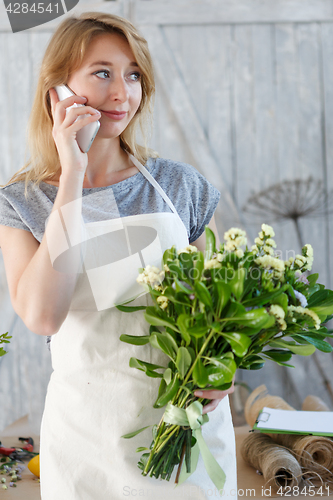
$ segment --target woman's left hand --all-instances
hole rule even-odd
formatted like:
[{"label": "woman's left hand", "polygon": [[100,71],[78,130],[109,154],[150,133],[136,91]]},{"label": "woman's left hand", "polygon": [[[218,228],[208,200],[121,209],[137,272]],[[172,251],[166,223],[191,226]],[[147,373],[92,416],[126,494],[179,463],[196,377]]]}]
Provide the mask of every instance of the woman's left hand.
[{"label": "woman's left hand", "polygon": [[226,390],[221,391],[223,390],[207,389],[203,390],[199,389],[194,392],[195,397],[201,397],[207,399],[211,399],[212,401],[205,405],[202,412],[204,414],[212,411],[217,408],[217,407],[220,402],[225,396],[234,392],[234,379],[230,388]]}]

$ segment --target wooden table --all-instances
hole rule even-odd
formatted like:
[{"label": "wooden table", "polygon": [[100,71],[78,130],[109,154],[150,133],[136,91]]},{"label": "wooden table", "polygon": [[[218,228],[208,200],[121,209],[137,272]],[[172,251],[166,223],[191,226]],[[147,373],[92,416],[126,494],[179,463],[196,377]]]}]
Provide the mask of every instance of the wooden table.
[{"label": "wooden table", "polygon": [[[271,492],[265,485],[264,477],[256,473],[254,469],[246,464],[242,459],[240,451],[242,443],[248,433],[250,428],[246,426],[235,428],[237,456],[238,482],[238,500],[250,498],[253,499],[284,498]],[[40,500],[40,485],[38,479],[26,468],[22,474],[22,481],[17,481],[17,488],[9,487],[9,476],[0,476],[1,477],[6,477],[8,489],[4,490],[0,489],[0,498],[4,500]],[[29,428],[27,417],[23,417],[7,428],[1,434],[0,440],[2,441],[3,446],[23,446],[18,440],[20,436],[33,438],[35,443],[35,451],[38,451],[39,443],[39,436],[32,434]],[[333,500],[333,495],[319,495],[311,496],[316,499],[320,498],[329,500]],[[296,495],[302,499],[305,495]],[[114,500],[122,500],[120,499],[111,499]],[[288,500],[289,495],[285,500]]]}]

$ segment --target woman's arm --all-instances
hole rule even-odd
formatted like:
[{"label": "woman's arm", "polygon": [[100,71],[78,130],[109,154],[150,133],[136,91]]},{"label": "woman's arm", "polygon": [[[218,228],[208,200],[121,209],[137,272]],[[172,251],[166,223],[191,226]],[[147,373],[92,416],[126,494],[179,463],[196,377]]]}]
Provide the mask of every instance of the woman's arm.
[{"label": "woman's arm", "polygon": [[[87,155],[81,152],[75,139],[77,131],[87,124],[98,119],[100,115],[90,106],[72,108],[66,115],[66,108],[75,102],[83,103],[85,98],[74,96],[60,102],[54,89],[50,89],[50,93],[53,121],[52,134],[58,151],[61,168],[58,192],[40,245],[30,232],[20,229],[0,226],[0,243],[3,253],[6,272],[11,299],[14,309],[31,331],[41,335],[51,335],[57,332],[67,315],[81,264],[81,249],[78,243],[71,248],[71,243],[80,241],[81,236],[82,188],[88,160]],[[88,115],[77,121],[78,115]],[[62,254],[59,260],[55,260],[58,254]],[[65,251],[69,247],[69,251]]]},{"label": "woman's arm", "polygon": [[[66,237],[61,220],[57,215],[61,212],[61,208],[82,196],[82,188],[80,182],[72,180],[61,184],[54,205],[44,236],[40,244],[31,233],[25,230],[0,225],[0,243],[3,255],[8,285],[12,304],[14,309],[31,331],[41,335],[52,335],[59,329],[67,314],[80,267],[80,250],[78,246],[68,253],[63,260],[61,269],[55,270],[51,257],[57,253],[56,245]],[[81,228],[81,211],[77,201],[72,208],[71,215],[73,223],[76,219],[77,228]]]}]

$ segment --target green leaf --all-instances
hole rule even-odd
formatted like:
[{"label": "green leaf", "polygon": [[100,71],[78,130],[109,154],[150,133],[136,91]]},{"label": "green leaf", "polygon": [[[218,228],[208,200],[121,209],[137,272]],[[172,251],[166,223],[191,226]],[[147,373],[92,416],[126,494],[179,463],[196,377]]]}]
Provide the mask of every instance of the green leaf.
[{"label": "green leaf", "polygon": [[177,319],[177,325],[179,328],[181,334],[186,343],[187,347],[190,344],[191,340],[190,334],[188,332],[188,328],[189,318],[187,314],[180,314]]},{"label": "green leaf", "polygon": [[310,287],[313,287],[315,284],[319,276],[319,274],[317,273],[313,273],[315,274],[312,274],[308,276],[307,277],[308,282],[309,282]]},{"label": "green leaf", "polygon": [[244,281],[246,273],[246,270],[243,268],[239,268],[235,273],[235,275],[233,279],[228,283],[231,288],[232,293],[233,293],[237,300],[239,300],[243,293],[244,287]]},{"label": "green leaf", "polygon": [[160,408],[166,405],[176,394],[178,390],[179,386],[179,380],[177,375],[176,374],[172,381],[168,384],[164,393],[159,397],[157,399],[153,406],[155,408]]},{"label": "green leaf", "polygon": [[209,329],[209,327],[204,325],[203,326],[199,325],[196,325],[188,328],[188,332],[192,337],[199,338],[203,337],[208,331]]},{"label": "green leaf", "polygon": [[[219,390],[223,391],[229,389],[231,387],[232,383],[232,381],[218,386],[214,386],[214,390]],[[236,382],[235,383],[236,385]]]},{"label": "green leaf", "polygon": [[148,307],[146,306],[131,306],[115,305],[115,307],[119,310],[123,312],[125,312],[129,313],[141,310],[144,310]]},{"label": "green leaf", "polygon": [[175,326],[173,319],[169,318],[165,316],[162,316],[160,312],[157,313],[155,308],[151,306],[149,308],[148,306],[144,315],[145,318],[148,323],[155,326],[163,326],[168,327],[174,330],[178,331],[178,330]]},{"label": "green leaf", "polygon": [[150,336],[135,336],[123,334],[120,336],[120,340],[127,343],[134,345],[144,345],[148,343],[149,343]]},{"label": "green leaf", "polygon": [[243,302],[244,307],[248,307],[261,306],[267,304],[268,302],[273,303],[274,300],[280,295],[287,290],[291,288],[290,285],[286,284],[280,288],[276,291],[267,293]]},{"label": "green leaf", "polygon": [[268,314],[265,308],[260,308],[256,309],[253,309],[244,313],[231,318],[230,317],[230,321],[241,325],[249,327],[266,328],[270,328],[275,322],[275,318]]},{"label": "green leaf", "polygon": [[191,288],[190,289],[186,287],[185,287],[176,277],[174,281],[176,285],[176,292],[182,291],[183,292],[187,294],[191,294],[195,291]]},{"label": "green leaf", "polygon": [[152,364],[138,359],[133,357],[131,357],[129,362],[129,366],[133,368],[135,368],[146,373],[147,376],[154,378],[162,378],[163,375],[154,371],[157,369],[164,369],[164,367],[159,365]]},{"label": "green leaf", "polygon": [[205,306],[212,310],[213,308],[212,298],[207,288],[204,283],[199,281],[194,284],[195,291],[198,298]]},{"label": "green leaf", "polygon": [[206,240],[205,253],[205,260],[207,261],[211,259],[216,249],[216,244],[214,232],[206,225],[205,228],[205,236]]},{"label": "green leaf", "polygon": [[208,382],[208,373],[200,358],[198,358],[193,370],[193,380],[196,385],[201,388],[203,388],[207,386]]},{"label": "green leaf", "polygon": [[315,338],[311,337],[313,336],[307,335],[293,334],[293,337],[295,340],[302,339],[308,342],[314,346],[320,351],[329,353],[333,351],[333,347],[328,343],[322,340]]},{"label": "green leaf", "polygon": [[318,284],[316,284],[314,285],[308,289],[308,301],[310,297],[315,293],[320,290],[321,290],[321,286]]},{"label": "green leaf", "polygon": [[13,338],[11,337],[13,336],[9,336],[8,333],[8,332],[5,333],[0,335],[0,344],[6,341],[8,341],[5,343],[8,343],[9,339]]},{"label": "green leaf", "polygon": [[[325,290],[320,290],[313,294],[312,294],[308,300],[308,308],[320,307],[331,306],[332,306],[333,302],[333,292],[332,290],[324,289]],[[332,313],[327,313],[330,314]]]},{"label": "green leaf", "polygon": [[262,354],[267,356],[273,360],[277,362],[283,362],[288,361],[290,360],[292,356],[292,352],[281,349],[270,349],[262,352]]},{"label": "green leaf", "polygon": [[168,265],[168,261],[170,260],[172,261],[177,258],[177,254],[176,247],[174,246],[172,246],[172,248],[165,250],[164,254],[163,255],[163,263]]},{"label": "green leaf", "polygon": [[[157,396],[158,398],[163,395],[166,389],[167,385],[167,384],[164,378],[163,378],[162,378],[160,383],[158,392],[158,396]],[[164,377],[165,373],[165,371],[163,376]],[[170,378],[170,380],[169,383],[171,380]]]},{"label": "green leaf", "polygon": [[165,353],[165,354],[173,360],[176,356],[176,354],[174,350],[174,346],[172,341],[167,337],[165,333],[163,334],[158,334],[156,333],[150,336],[150,343],[153,347],[158,349]]},{"label": "green leaf", "polygon": [[144,431],[146,429],[150,427],[150,425],[148,426],[146,426],[140,429],[127,434],[121,436],[122,438],[129,439]]},{"label": "green leaf", "polygon": [[210,360],[213,364],[213,366],[208,366],[207,370],[208,372],[208,380],[211,385],[215,387],[219,386],[226,383],[231,382],[234,376],[237,366],[234,359],[228,358],[210,358]]},{"label": "green leaf", "polygon": [[304,356],[308,356],[314,353],[316,349],[313,345],[307,344],[305,344],[299,345],[294,342],[287,341],[283,340],[277,340],[275,341],[270,343],[269,345],[273,347],[277,347],[286,348],[290,351],[296,354]]},{"label": "green leaf", "polygon": [[191,365],[192,359],[191,361],[191,356],[186,347],[179,347],[176,360],[176,366],[179,372],[181,379],[185,379],[184,378],[188,370]]},{"label": "green leaf", "polygon": [[151,453],[144,453],[140,458],[139,462],[138,463],[138,468],[143,471],[147,465],[150,454]]},{"label": "green leaf", "polygon": [[190,300],[189,302],[188,296],[180,293],[176,293],[176,289],[175,291],[171,286],[168,286],[164,291],[163,295],[167,297],[172,302],[177,304],[181,304],[186,306],[190,305]]},{"label": "green leaf", "polygon": [[186,276],[185,275],[179,266],[173,262],[171,262],[167,264],[169,268],[171,273],[172,273],[174,278],[177,277],[178,279],[183,281],[186,280]]},{"label": "green leaf", "polygon": [[239,333],[235,332],[224,332],[220,335],[227,340],[236,356],[241,357],[242,357],[247,353],[248,349],[251,344],[252,341],[250,337],[244,334]]},{"label": "green leaf", "polygon": [[204,257],[202,252],[198,252],[194,261],[194,268],[192,272],[193,272],[193,278],[194,282],[198,282],[201,278],[204,267]]},{"label": "green leaf", "polygon": [[327,316],[333,313],[333,299],[332,302],[326,301],[324,302],[320,305],[309,307],[309,309],[315,312],[322,320],[323,321],[325,321],[326,317]]},{"label": "green leaf", "polygon": [[194,266],[193,261],[195,257],[196,253],[190,253],[184,252],[180,254],[179,254],[178,258],[184,273],[187,277],[191,277],[192,273],[192,270]]},{"label": "green leaf", "polygon": [[163,338],[167,339],[176,357],[179,348],[177,342],[176,342],[174,337],[166,330],[166,331],[160,334]]},{"label": "green leaf", "polygon": [[217,317],[220,317],[222,312],[224,308],[227,304],[230,298],[231,294],[231,287],[227,284],[221,281],[219,281],[214,283],[214,288],[216,291],[218,299],[217,300],[216,309],[216,313]]},{"label": "green leaf", "polygon": [[285,313],[287,313],[288,301],[288,297],[286,293],[283,293],[279,295],[279,296],[272,300],[272,304],[276,304],[281,306],[283,309]]},{"label": "green leaf", "polygon": [[252,355],[247,358],[241,362],[240,367],[241,368],[243,368],[251,370],[255,370],[260,369],[264,366],[265,362],[265,360],[258,355]]},{"label": "green leaf", "polygon": [[167,368],[164,373],[163,376],[163,378],[167,386],[171,381],[172,379],[172,372],[171,368]]},{"label": "green leaf", "polygon": [[245,314],[246,313],[246,309],[245,308],[241,303],[237,302],[232,298],[231,298],[229,302],[229,307],[228,307],[224,310],[223,315],[224,318],[221,318],[222,320],[226,318],[231,318],[241,316]]}]

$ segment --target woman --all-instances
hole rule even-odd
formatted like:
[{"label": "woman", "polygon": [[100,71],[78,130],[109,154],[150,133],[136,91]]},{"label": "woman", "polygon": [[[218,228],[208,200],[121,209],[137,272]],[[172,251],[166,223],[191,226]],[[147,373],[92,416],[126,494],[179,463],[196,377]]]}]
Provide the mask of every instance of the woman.
[{"label": "woman", "polygon": [[[137,296],[140,289],[135,280],[140,266],[150,264],[159,265],[163,251],[174,244],[180,249],[191,243],[204,251],[204,228],[207,223],[216,232],[213,214],[219,199],[219,192],[189,165],[156,158],[153,152],[135,143],[135,130],[149,114],[154,87],[152,64],[146,42],[129,22],[116,16],[98,13],[84,13],[79,18],[69,17],[59,27],[49,43],[42,65],[30,123],[30,144],[31,158],[28,171],[19,171],[1,191],[0,240],[13,307],[31,331],[50,337],[53,372],[49,383],[41,429],[41,487],[43,500],[63,499],[70,500],[117,500],[127,496],[144,496],[156,499],[168,499],[172,496],[189,499],[209,498],[213,486],[201,462],[189,480],[175,489],[174,484],[143,477],[137,467],[138,456],[134,453],[137,443],[150,442],[149,430],[134,440],[125,440],[120,437],[134,429],[157,422],[162,412],[151,408],[156,396],[156,381],[128,367],[129,358],[133,356],[156,362],[158,356],[146,346],[138,348],[118,341],[121,333],[145,334],[147,327],[140,311],[129,315],[120,312],[113,305]],[[233,433],[227,395],[230,391],[206,390],[204,398],[213,400],[205,407],[204,412],[212,411],[210,421],[203,429],[207,444],[228,475],[224,494],[236,497],[235,453]],[[76,134],[84,125],[100,120],[100,129],[88,153],[82,153],[76,141]],[[76,95],[60,102],[54,87],[66,83]],[[148,304],[147,295],[136,297],[134,304]]]}]

